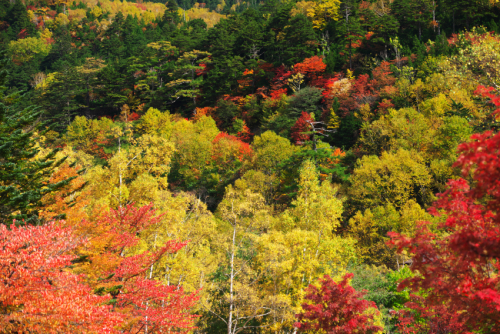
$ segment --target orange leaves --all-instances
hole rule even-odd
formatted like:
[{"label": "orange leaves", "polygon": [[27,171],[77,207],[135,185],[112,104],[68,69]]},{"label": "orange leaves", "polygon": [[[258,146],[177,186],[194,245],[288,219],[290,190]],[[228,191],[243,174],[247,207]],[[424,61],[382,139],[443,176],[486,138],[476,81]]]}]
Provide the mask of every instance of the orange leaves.
[{"label": "orange leaves", "polygon": [[336,164],[340,163],[340,159],[341,157],[345,157],[346,153],[341,150],[340,148],[336,148],[332,154],[331,158],[327,160],[332,164]]},{"label": "orange leaves", "polygon": [[[82,220],[74,230],[63,226],[65,222],[36,226],[21,227],[0,225],[0,328],[9,332],[66,333],[121,333],[125,330],[139,333],[147,326],[151,332],[175,331],[184,333],[192,329],[194,316],[188,313],[198,298],[196,293],[186,295],[179,286],[166,286],[161,282],[152,279],[153,266],[165,253],[175,253],[187,244],[170,240],[158,246],[155,251],[138,251],[139,235],[158,224],[162,217],[156,216],[150,205],[139,208],[129,206],[110,211],[94,222]],[[88,275],[77,275],[68,270],[69,266]],[[150,270],[149,279],[144,278],[146,270]],[[84,255],[78,259],[75,253]]]},{"label": "orange leaves", "polygon": [[196,108],[196,110],[192,119],[195,122],[202,118],[202,117],[207,116],[211,117],[217,122],[216,118],[213,116],[215,116],[215,112],[217,108],[218,107],[206,107],[202,108]]},{"label": "orange leaves", "polygon": [[209,71],[209,69],[205,63],[200,63],[199,65],[200,69],[198,69],[195,71],[197,76],[202,76],[208,73]]},{"label": "orange leaves", "polygon": [[288,90],[287,88],[282,88],[271,92],[271,99],[273,100],[277,100],[282,98],[282,95],[286,95]]},{"label": "orange leaves", "polygon": [[228,134],[224,132],[220,132],[216,137],[213,142],[213,151],[212,158],[217,165],[223,165],[229,163],[236,158],[240,162],[251,158],[253,152],[249,144],[243,142],[236,137]]},{"label": "orange leaves", "polygon": [[[115,210],[111,209],[94,222],[85,221],[81,224],[86,226],[85,230],[89,241],[81,251],[88,256],[90,263],[78,269],[87,273],[96,291],[109,294],[116,300],[114,311],[124,315],[124,327],[133,332],[140,332],[144,326],[148,326],[152,332],[176,329],[185,330],[191,329],[194,317],[189,314],[189,310],[197,300],[196,294],[185,295],[183,288],[166,286],[159,281],[153,280],[153,268],[164,255],[175,253],[185,246],[186,242],[167,241],[153,251],[138,251],[140,236],[160,223],[162,216],[157,216],[151,205],[144,206],[140,208],[129,205]],[[145,279],[147,270],[149,279]]]},{"label": "orange leaves", "polygon": [[294,73],[301,73],[310,78],[310,79],[314,79],[318,77],[318,75],[324,72],[326,68],[326,64],[324,63],[322,58],[318,56],[314,56],[306,59],[301,63],[299,63],[294,66]]},{"label": "orange leaves", "polygon": [[73,178],[68,185],[57,192],[49,193],[42,198],[42,202],[44,203],[44,207],[39,214],[41,218],[47,221],[56,219],[62,215],[64,215],[67,226],[74,226],[87,217],[84,207],[90,202],[87,197],[88,193],[78,194],[76,193],[84,186],[85,182],[82,177],[79,176],[77,169],[65,164],[58,169],[51,177],[49,182],[52,184],[65,180],[69,178]]},{"label": "orange leaves", "polygon": [[122,322],[123,316],[117,313],[111,313],[111,307],[104,305],[108,298],[94,295],[91,288],[84,284],[83,277],[76,275],[64,270],[75,257],[66,254],[75,249],[83,240],[75,237],[70,228],[63,228],[54,222],[43,226],[16,227],[12,225],[9,230],[5,225],[0,225],[0,309],[2,313],[0,320],[0,327],[7,332],[72,333],[86,333],[90,332],[105,333],[119,333],[113,328]]},{"label": "orange leaves", "polygon": [[396,79],[393,75],[393,73],[390,69],[390,63],[386,61],[382,61],[382,62],[379,66],[374,69],[372,73],[373,75],[373,86],[378,88],[379,87],[390,86],[394,85]]},{"label": "orange leaves", "polygon": [[147,11],[147,7],[143,4],[139,3],[135,3],[132,5],[134,5],[139,9],[143,11]]}]

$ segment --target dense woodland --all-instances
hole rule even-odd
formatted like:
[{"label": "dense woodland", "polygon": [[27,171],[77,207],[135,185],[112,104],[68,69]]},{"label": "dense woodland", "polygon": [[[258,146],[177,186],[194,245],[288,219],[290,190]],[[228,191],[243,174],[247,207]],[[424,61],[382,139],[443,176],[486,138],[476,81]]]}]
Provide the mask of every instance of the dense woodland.
[{"label": "dense woodland", "polygon": [[496,0],[266,0],[261,2],[236,0],[132,2],[103,0],[0,0],[0,333],[204,333],[209,334],[306,333],[500,333],[500,41],[500,3]]}]

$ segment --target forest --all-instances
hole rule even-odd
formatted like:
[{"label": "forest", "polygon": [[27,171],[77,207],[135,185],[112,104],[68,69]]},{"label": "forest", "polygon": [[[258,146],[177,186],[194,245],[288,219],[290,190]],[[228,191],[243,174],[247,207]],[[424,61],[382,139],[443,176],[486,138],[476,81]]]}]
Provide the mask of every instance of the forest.
[{"label": "forest", "polygon": [[221,0],[157,0],[152,2],[119,0],[0,0],[0,333],[111,333],[272,334],[329,333],[403,334],[500,333],[500,2],[496,0]]}]

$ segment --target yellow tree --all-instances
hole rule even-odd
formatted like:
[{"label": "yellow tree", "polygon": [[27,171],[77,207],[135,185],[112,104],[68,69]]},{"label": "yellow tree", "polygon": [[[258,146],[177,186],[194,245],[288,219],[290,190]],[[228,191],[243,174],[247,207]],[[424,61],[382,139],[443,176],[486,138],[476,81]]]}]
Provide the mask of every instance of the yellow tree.
[{"label": "yellow tree", "polygon": [[274,331],[284,333],[293,331],[294,316],[300,309],[304,288],[316,279],[325,274],[332,274],[336,271],[343,270],[349,261],[355,258],[353,239],[340,237],[336,234],[342,212],[342,201],[336,196],[336,191],[328,181],[321,183],[318,171],[312,162],[306,160],[301,169],[297,199],[292,202],[292,207],[273,220],[273,224],[268,232],[257,240],[256,270],[264,274],[260,288],[270,295],[274,296],[273,303],[269,305],[273,316],[266,319],[266,324]]},{"label": "yellow tree", "polygon": [[258,286],[260,274],[251,267],[254,255],[252,240],[269,228],[271,218],[261,195],[253,193],[249,190],[241,191],[230,185],[226,188],[226,192],[222,201],[217,208],[217,215],[222,221],[223,231],[221,238],[225,242],[220,246],[224,261],[219,265],[224,274],[219,284],[213,288],[212,296],[220,296],[220,300],[205,301],[205,307],[220,320],[224,323],[228,334],[235,334],[247,329],[258,327],[254,322],[260,322],[264,317],[269,316],[272,312],[269,306],[273,296],[266,295]]},{"label": "yellow tree", "polygon": [[103,167],[97,166],[90,170],[86,176],[91,183],[94,198],[94,202],[100,202],[103,206],[120,207],[126,204],[135,203],[139,205],[148,204],[158,199],[162,191],[167,190],[167,175],[170,169],[170,162],[174,152],[174,144],[161,137],[147,134],[138,138],[136,142],[127,149],[119,149],[108,161],[108,166]]},{"label": "yellow tree", "polygon": [[[216,222],[212,213],[208,211],[205,204],[193,194],[185,193],[179,193],[174,196],[168,191],[164,191],[154,204],[162,216],[161,222],[142,235],[142,247],[153,252],[157,250],[170,241],[189,241],[185,247],[176,253],[168,254],[150,268],[150,274],[161,279],[168,285],[177,285],[187,291],[192,292],[204,288],[211,272],[215,271],[217,264],[217,258],[212,252],[211,244],[216,241]],[[209,290],[203,289],[201,293],[205,296]]]},{"label": "yellow tree", "polygon": [[357,162],[356,167],[351,177],[351,185],[349,189],[349,197],[353,207],[359,210],[363,210],[381,205],[392,204],[396,209],[400,208],[411,199],[417,200],[420,204],[424,206],[428,205],[432,202],[433,196],[430,186],[432,181],[430,172],[425,164],[425,160],[417,152],[400,149],[395,152],[383,152],[381,157],[375,156],[365,156]]},{"label": "yellow tree", "polygon": [[276,204],[274,200],[280,181],[278,177],[279,169],[279,164],[291,157],[299,148],[291,144],[289,140],[276,134],[274,131],[267,131],[255,137],[252,144],[254,154],[251,161],[243,168],[250,170],[242,177],[247,181],[249,185],[260,185],[252,190],[262,194],[265,198],[268,204]]},{"label": "yellow tree", "polygon": [[376,207],[372,209],[367,209],[363,212],[359,211],[349,220],[349,232],[356,241],[356,250],[358,255],[365,263],[377,265],[384,265],[390,268],[396,268],[405,260],[397,255],[395,250],[390,249],[386,244],[389,239],[387,235],[388,232],[395,232],[410,236],[414,235],[416,224],[419,221],[433,221],[432,216],[422,209],[418,203],[412,199],[407,202],[398,210],[391,204]]},{"label": "yellow tree", "polygon": [[341,2],[340,0],[324,0],[326,1],[319,0],[315,0],[313,6],[307,9],[307,15],[312,21],[314,28],[321,29],[325,27],[328,23],[328,22],[332,20],[336,21],[340,18],[339,14],[339,10]]}]

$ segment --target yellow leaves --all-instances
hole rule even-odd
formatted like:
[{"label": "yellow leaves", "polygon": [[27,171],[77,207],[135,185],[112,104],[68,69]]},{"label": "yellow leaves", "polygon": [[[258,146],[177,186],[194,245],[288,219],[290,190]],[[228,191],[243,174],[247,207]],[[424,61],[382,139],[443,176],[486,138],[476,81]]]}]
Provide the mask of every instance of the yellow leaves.
[{"label": "yellow leaves", "polygon": [[346,74],[346,78],[349,80],[353,80],[355,79],[354,74],[354,72],[352,70],[348,69]]},{"label": "yellow leaves", "polygon": [[58,27],[60,26],[69,24],[69,20],[67,16],[63,13],[59,13],[56,17],[54,21],[55,25]]},{"label": "yellow leaves", "polygon": [[324,1],[315,1],[313,8],[308,8],[307,12],[307,16],[312,20],[313,27],[317,29],[321,29],[325,27],[327,23],[331,20],[337,21],[340,17],[339,13],[339,9],[341,1],[339,0],[326,0]]},{"label": "yellow leaves", "polygon": [[336,197],[336,191],[328,181],[325,181],[320,184],[319,179],[319,174],[314,164],[310,161],[306,161],[302,166],[300,175],[299,186],[299,191],[297,197],[292,203],[293,208],[286,211],[284,221],[288,222],[289,226],[283,226],[282,230],[287,230],[297,228],[310,231],[316,231],[317,235],[333,233],[340,223],[339,219],[343,210],[343,206],[341,200]]},{"label": "yellow leaves", "polygon": [[360,119],[364,121],[362,122],[370,122],[374,117],[375,116],[373,112],[371,112],[370,107],[371,106],[367,103],[362,105],[361,106],[357,112],[355,112],[355,116]]},{"label": "yellow leaves", "polygon": [[49,29],[45,28],[41,33],[40,35],[40,39],[45,40],[50,39],[52,37],[52,33]]},{"label": "yellow leaves", "polygon": [[440,94],[433,98],[427,99],[421,103],[420,108],[421,111],[425,116],[434,120],[433,124],[436,125],[437,120],[444,116],[444,114],[450,110],[451,106],[451,102],[444,94],[440,93]]},{"label": "yellow leaves", "polygon": [[137,139],[136,143],[125,149],[121,149],[108,160],[108,166],[104,167],[96,166],[89,171],[87,177],[93,190],[93,196],[96,202],[115,207],[121,206],[132,202],[146,204],[159,199],[161,192],[167,190],[167,176],[170,169],[170,162],[175,150],[174,144],[162,137],[145,134]]},{"label": "yellow leaves", "polygon": [[366,153],[379,155],[384,151],[396,152],[400,148],[407,150],[413,150],[427,157],[427,152],[432,144],[433,140],[434,130],[431,123],[422,114],[411,108],[406,108],[398,110],[389,109],[389,115],[383,116],[371,123],[365,123],[363,126],[363,132],[360,141]]},{"label": "yellow leaves", "polygon": [[170,170],[170,162],[175,150],[174,144],[163,137],[146,134],[140,137],[137,142],[137,145],[131,148],[129,152],[129,156],[137,157],[131,165],[135,173],[147,173],[161,180],[159,184],[163,187],[166,187],[166,177]]},{"label": "yellow leaves", "polygon": [[383,152],[380,158],[376,156],[365,156],[357,162],[357,166],[351,178],[351,186],[349,190],[350,196],[356,207],[363,209],[387,204],[391,204],[397,208],[401,207],[411,199],[418,197],[425,203],[430,203],[432,200],[432,193],[430,189],[431,181],[431,177],[424,160],[417,152],[400,149],[396,153]]},{"label": "yellow leaves", "polygon": [[350,229],[350,233],[357,241],[356,246],[357,252],[364,260],[377,265],[385,265],[391,267],[396,264],[396,252],[385,244],[389,240],[387,233],[393,231],[409,236],[413,236],[418,221],[428,221],[432,220],[432,216],[423,209],[414,200],[410,200],[403,205],[399,211],[391,204],[376,207],[372,209],[366,209],[363,214],[360,210],[349,220]]},{"label": "yellow leaves", "polygon": [[341,123],[340,117],[336,114],[334,109],[332,107],[330,110],[330,114],[328,119],[328,123],[327,125],[328,129],[338,129],[340,126],[340,121]]},{"label": "yellow leaves", "polygon": [[8,51],[12,58],[14,62],[18,63],[18,64],[27,62],[37,56],[44,57],[50,52],[51,48],[51,44],[47,43],[45,39],[33,37],[27,37],[16,41],[11,41],[8,46]]},{"label": "yellow leaves", "polygon": [[289,86],[293,91],[294,92],[300,91],[301,85],[304,81],[304,74],[300,73],[293,74],[288,80],[288,84]]},{"label": "yellow leaves", "polygon": [[161,112],[157,109],[153,108],[149,108],[145,115],[142,116],[136,128],[141,133],[161,136],[169,140],[172,133],[173,125],[169,111]]},{"label": "yellow leaves", "polygon": [[246,233],[259,230],[268,227],[269,221],[265,216],[267,209],[265,205],[264,197],[262,195],[255,193],[248,189],[243,191],[239,191],[230,185],[226,189],[224,198],[217,208],[217,213],[222,219]]},{"label": "yellow leaves", "polygon": [[[132,2],[125,1],[121,2],[106,0],[84,0],[81,2],[86,4],[86,5],[97,18],[101,17],[104,13],[109,12],[112,19],[118,12],[122,12],[125,17],[128,15],[135,16],[143,20],[146,24],[151,23],[154,19],[162,17],[166,9],[165,5],[160,3],[146,2],[141,2],[139,6]],[[73,10],[69,9],[68,11],[71,19],[77,22],[81,21],[86,15],[86,9],[79,9]]]},{"label": "yellow leaves", "polygon": [[292,17],[297,15],[300,14],[307,16],[309,11],[314,9],[315,3],[314,1],[300,1],[295,4],[294,8],[292,8],[290,14]]},{"label": "yellow leaves", "polygon": [[86,79],[91,77],[101,70],[105,67],[106,67],[104,60],[92,57],[88,58],[86,58],[85,63],[81,66],[77,67],[76,70],[81,74],[86,77]]},{"label": "yellow leaves", "polygon": [[171,52],[177,49],[174,45],[173,47],[169,41],[160,41],[158,42],[154,42],[147,44],[147,47],[151,48],[158,51],[165,52],[163,53]]},{"label": "yellow leaves", "polygon": [[221,12],[224,8],[226,4],[224,0],[220,0],[218,6],[217,4],[216,10],[217,12]]},{"label": "yellow leaves", "polygon": [[199,8],[194,7],[184,12],[186,16],[187,21],[197,19],[201,19],[207,24],[207,28],[211,28],[219,22],[222,18],[226,18],[226,15],[219,14],[225,5],[224,1],[222,1],[222,4],[218,4],[217,7],[216,12],[212,12],[207,8]]},{"label": "yellow leaves", "polygon": [[65,139],[69,144],[83,150],[88,153],[92,148],[95,143],[104,140],[106,135],[110,132],[113,127],[115,127],[112,120],[106,118],[90,120],[83,116],[77,116],[68,127]]},{"label": "yellow leaves", "polygon": [[96,6],[94,7],[93,7],[91,11],[90,11],[92,15],[93,15],[97,18],[99,18],[103,13],[102,9],[100,8],[102,7]]},{"label": "yellow leaves", "polygon": [[341,1],[339,0],[332,0],[320,1],[322,0],[308,1],[303,0],[298,2],[297,2],[290,12],[290,16],[295,16],[299,14],[302,14],[306,16],[312,21],[313,27],[317,29],[321,29],[325,27],[328,22],[332,20],[337,21],[340,17],[339,13],[339,9]]},{"label": "yellow leaves", "polygon": [[290,157],[298,149],[293,145],[292,145],[288,139],[281,137],[272,131],[266,131],[259,136],[255,136],[252,147],[255,153],[252,162],[252,168],[262,171],[266,174],[269,175],[275,172],[279,164]]},{"label": "yellow leaves", "polygon": [[76,22],[80,22],[85,16],[86,18],[86,11],[87,10],[78,8],[73,10],[71,9],[68,10],[70,21]]}]

